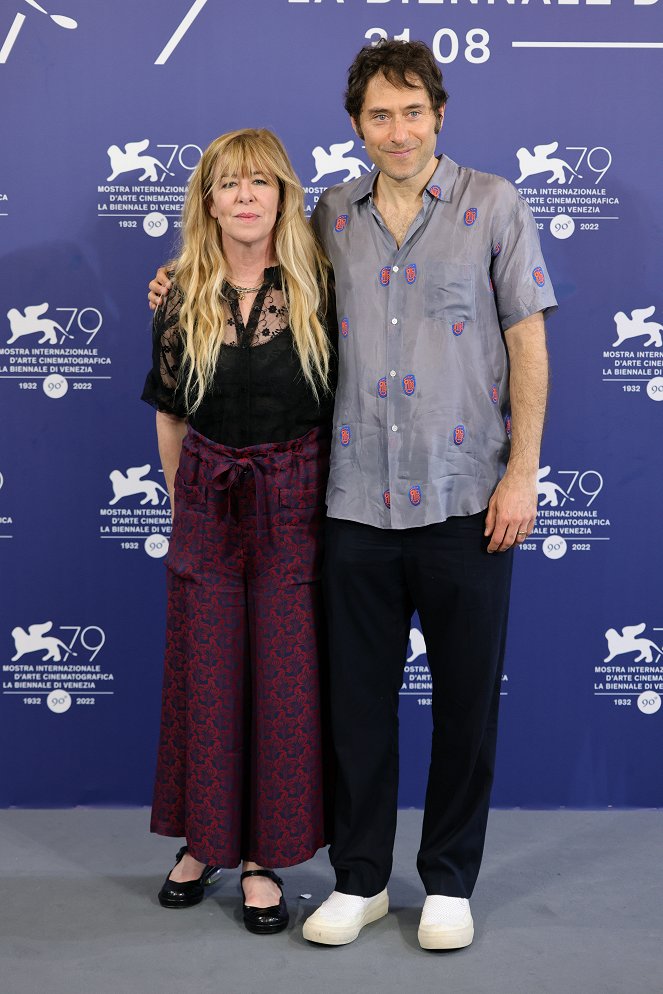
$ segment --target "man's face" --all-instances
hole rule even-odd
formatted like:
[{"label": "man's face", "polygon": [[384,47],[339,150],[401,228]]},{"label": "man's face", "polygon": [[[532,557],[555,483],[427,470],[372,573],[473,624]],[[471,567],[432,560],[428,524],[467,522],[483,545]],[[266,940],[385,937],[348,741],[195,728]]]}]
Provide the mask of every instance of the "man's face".
[{"label": "man's face", "polygon": [[429,96],[416,75],[408,76],[409,81],[418,84],[412,88],[395,86],[380,73],[373,77],[367,85],[364,102],[359,120],[352,119],[353,127],[359,136],[363,137],[367,154],[381,171],[392,179],[398,181],[410,179],[430,166],[435,153],[437,124],[441,124],[444,114],[444,107],[432,109]]}]

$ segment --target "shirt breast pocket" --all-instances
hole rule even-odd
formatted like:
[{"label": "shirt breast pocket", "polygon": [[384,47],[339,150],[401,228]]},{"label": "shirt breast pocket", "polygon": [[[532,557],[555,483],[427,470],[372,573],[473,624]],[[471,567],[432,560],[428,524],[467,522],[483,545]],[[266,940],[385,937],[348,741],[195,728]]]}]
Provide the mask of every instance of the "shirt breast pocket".
[{"label": "shirt breast pocket", "polygon": [[443,321],[448,323],[452,332],[459,336],[463,332],[462,323],[474,321],[476,316],[475,285],[474,267],[467,265],[445,262],[435,263],[433,270],[426,275],[425,318],[438,322]]}]

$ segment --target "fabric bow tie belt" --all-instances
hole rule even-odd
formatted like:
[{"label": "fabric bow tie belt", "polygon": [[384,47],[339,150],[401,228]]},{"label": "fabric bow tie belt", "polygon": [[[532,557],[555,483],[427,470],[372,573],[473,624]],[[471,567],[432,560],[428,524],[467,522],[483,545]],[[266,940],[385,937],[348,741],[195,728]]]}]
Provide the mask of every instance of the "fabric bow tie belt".
[{"label": "fabric bow tie belt", "polygon": [[237,457],[225,456],[216,456],[209,480],[209,485],[218,492],[225,493],[229,501],[232,489],[251,472],[255,482],[257,520],[260,527],[266,523],[267,511],[267,491],[265,477],[265,471],[268,467],[264,466],[264,461],[246,456]]},{"label": "fabric bow tie belt", "polygon": [[287,452],[273,453],[256,451],[253,455],[236,456],[228,454],[215,453],[208,480],[211,487],[218,492],[225,493],[229,500],[232,489],[249,474],[253,475],[255,485],[258,526],[266,526],[269,513],[268,504],[267,477],[273,474],[278,461],[280,469],[286,468],[282,461],[284,455],[289,456],[288,462],[302,451],[296,443]]}]

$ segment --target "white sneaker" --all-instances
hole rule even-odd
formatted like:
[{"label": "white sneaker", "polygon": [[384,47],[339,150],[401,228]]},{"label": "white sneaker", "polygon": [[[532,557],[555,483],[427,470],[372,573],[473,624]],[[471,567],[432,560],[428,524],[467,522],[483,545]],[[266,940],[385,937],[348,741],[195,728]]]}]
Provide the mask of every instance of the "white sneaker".
[{"label": "white sneaker", "polygon": [[368,898],[333,891],[329,898],[305,921],[303,928],[303,937],[309,941],[331,945],[340,945],[350,943],[356,939],[364,925],[374,922],[387,914],[389,906],[387,890],[385,889],[374,897]]},{"label": "white sneaker", "polygon": [[421,947],[425,949],[454,949],[467,946],[472,942],[474,933],[473,921],[468,900],[459,898],[437,895],[429,895],[426,899],[422,912],[418,933],[418,939]]}]

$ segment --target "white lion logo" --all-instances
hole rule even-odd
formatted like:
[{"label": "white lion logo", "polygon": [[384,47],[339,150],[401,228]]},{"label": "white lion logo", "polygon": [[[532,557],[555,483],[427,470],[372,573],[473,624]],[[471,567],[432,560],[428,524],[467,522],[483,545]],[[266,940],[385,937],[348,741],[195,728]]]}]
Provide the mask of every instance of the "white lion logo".
[{"label": "white lion logo", "polygon": [[12,631],[16,651],[11,661],[15,662],[27,653],[46,651],[42,657],[42,661],[52,660],[58,662],[62,660],[62,651],[67,656],[76,654],[58,638],[54,636],[45,637],[47,632],[51,630],[54,622],[48,621],[44,623],[31,625],[26,632],[22,627],[16,627]]},{"label": "white lion logo", "polygon": [[553,152],[557,150],[559,143],[555,141],[545,145],[538,145],[534,147],[534,152],[530,153],[528,149],[521,147],[516,153],[521,174],[515,182],[519,184],[525,179],[536,174],[550,172],[552,176],[546,181],[549,185],[554,181],[563,184],[567,182],[564,170],[568,170],[569,178],[573,177],[582,178],[566,161],[558,157],[550,158]]},{"label": "white lion logo", "polygon": [[151,155],[142,155],[149,145],[149,138],[142,141],[126,143],[123,151],[116,145],[111,145],[107,150],[112,171],[111,175],[107,178],[107,182],[111,182],[124,173],[140,170],[142,174],[138,177],[139,181],[149,180],[154,183],[158,181],[158,169],[162,170],[164,174],[173,175],[158,159]]},{"label": "white lion logo", "polygon": [[662,331],[663,333],[663,325],[645,320],[654,314],[655,306],[632,310],[630,320],[624,312],[619,312],[613,316],[618,334],[617,340],[613,343],[613,347],[617,347],[628,339],[647,335],[647,341],[643,342],[643,347],[654,345],[658,347],[663,347]]},{"label": "white lion logo", "polygon": [[411,628],[409,637],[411,649],[411,654],[406,661],[410,663],[416,660],[420,656],[426,654],[426,647],[423,635],[417,628]]},{"label": "white lion logo", "polygon": [[623,627],[621,635],[613,628],[605,632],[605,637],[607,641],[609,654],[603,662],[609,662],[618,655],[634,652],[638,654],[634,662],[643,662],[652,663],[654,651],[659,659],[662,649],[649,639],[645,638],[636,638],[646,629],[646,622],[639,625]]},{"label": "white lion logo", "polygon": [[537,476],[537,491],[539,498],[543,498],[540,502],[542,507],[546,506],[557,507],[559,503],[558,495],[562,495],[565,500],[574,500],[563,488],[551,481],[544,480],[551,470],[550,466],[540,467]]},{"label": "white lion logo", "polygon": [[343,183],[360,177],[362,169],[369,173],[371,169],[361,160],[355,156],[346,157],[346,153],[351,152],[355,142],[351,140],[345,143],[331,144],[328,152],[321,146],[314,147],[312,154],[316,168],[316,175],[310,183],[316,183],[325,176],[340,172],[347,171],[347,175],[343,179]]},{"label": "white lion logo", "polygon": [[48,302],[43,304],[26,307],[23,314],[15,308],[11,308],[7,313],[12,333],[6,344],[12,344],[25,335],[38,334],[42,336],[37,344],[58,344],[58,334],[63,335],[61,342],[67,337],[72,338],[57,322],[43,317],[49,306]]},{"label": "white lion logo", "polygon": [[125,474],[118,470],[113,470],[109,475],[113,490],[113,497],[108,504],[113,507],[121,498],[142,494],[143,498],[140,502],[141,506],[148,503],[155,507],[160,503],[159,492],[164,495],[161,501],[162,505],[168,498],[168,493],[158,482],[143,478],[151,471],[150,463],[144,466],[128,468]]}]

